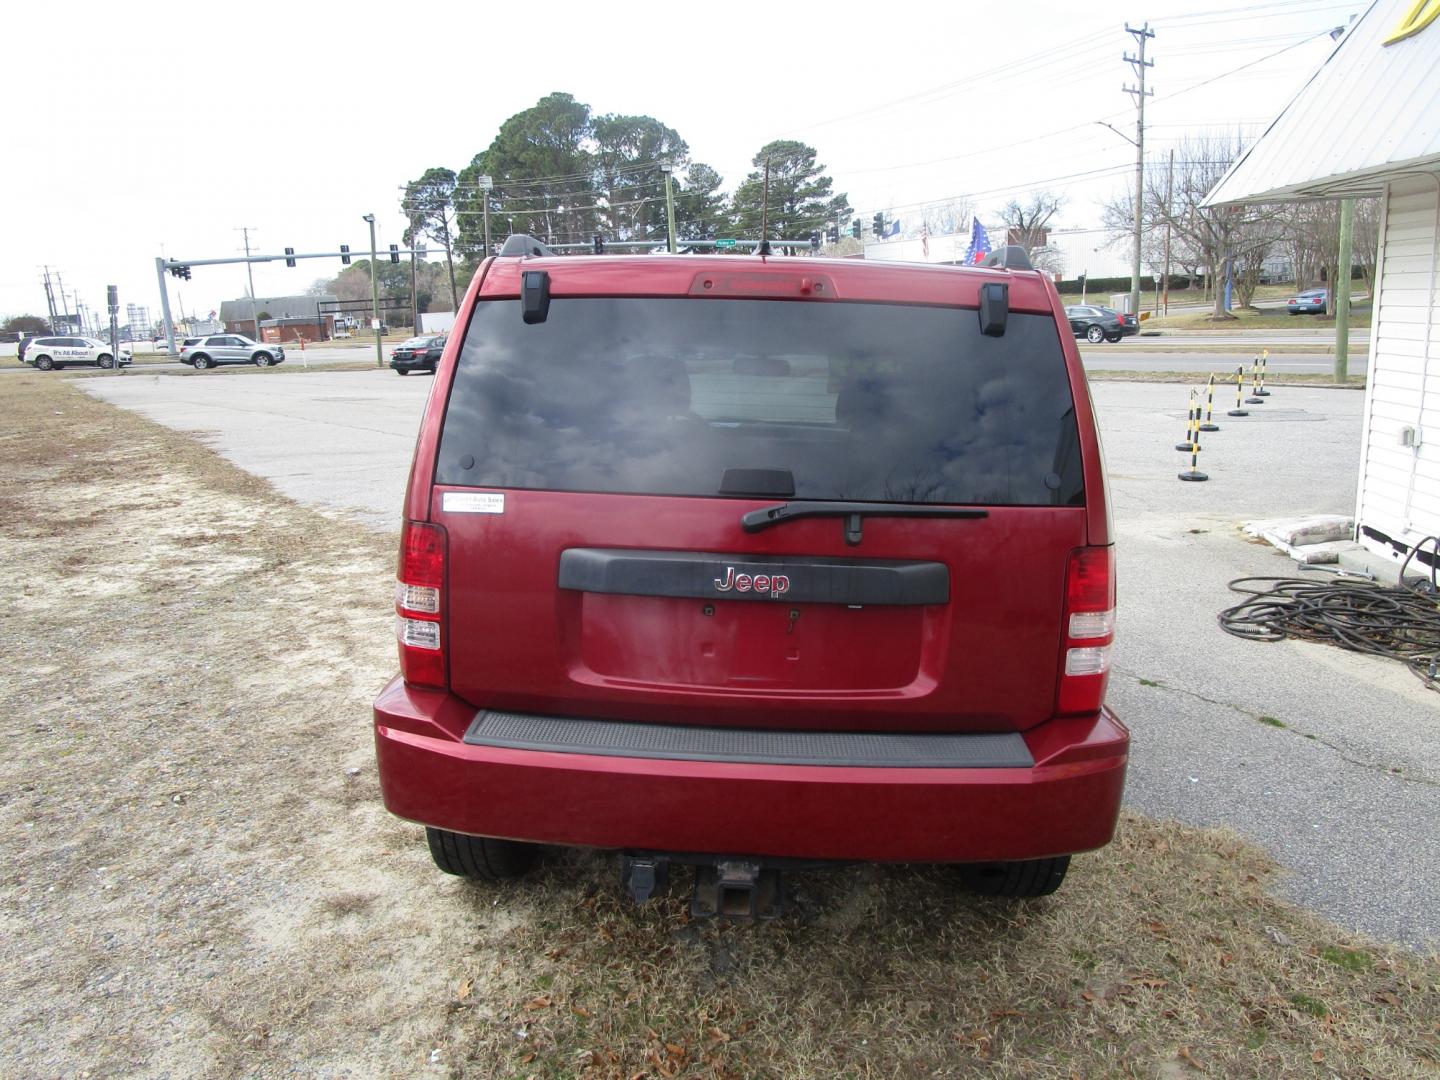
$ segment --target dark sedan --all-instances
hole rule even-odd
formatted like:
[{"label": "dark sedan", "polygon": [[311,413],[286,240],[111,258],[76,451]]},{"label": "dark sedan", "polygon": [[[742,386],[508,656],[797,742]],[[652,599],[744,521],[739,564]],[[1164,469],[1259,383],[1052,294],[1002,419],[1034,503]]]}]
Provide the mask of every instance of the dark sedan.
[{"label": "dark sedan", "polygon": [[405,341],[394,350],[389,366],[400,375],[408,375],[411,371],[424,370],[434,373],[444,348],[448,335],[427,335],[414,337]]},{"label": "dark sedan", "polygon": [[1079,305],[1066,307],[1066,313],[1075,337],[1083,337],[1091,343],[1098,343],[1102,341],[1117,342],[1123,337],[1138,333],[1138,321],[1134,315],[1123,314],[1108,308],[1094,306]]}]

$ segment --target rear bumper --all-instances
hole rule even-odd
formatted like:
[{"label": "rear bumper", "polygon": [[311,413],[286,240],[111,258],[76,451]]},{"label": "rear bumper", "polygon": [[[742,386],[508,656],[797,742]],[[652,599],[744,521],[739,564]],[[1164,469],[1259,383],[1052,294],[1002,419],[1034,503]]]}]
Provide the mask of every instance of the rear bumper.
[{"label": "rear bumper", "polygon": [[954,862],[1026,859],[1095,849],[1111,840],[1123,792],[1130,733],[1108,709],[1093,717],[1050,721],[1024,735],[1035,764],[1024,768],[869,768],[606,756],[471,745],[461,740],[476,710],[449,694],[410,688],[396,678],[374,704],[377,756],[385,806],[397,816],[450,831],[558,845],[831,860]]}]

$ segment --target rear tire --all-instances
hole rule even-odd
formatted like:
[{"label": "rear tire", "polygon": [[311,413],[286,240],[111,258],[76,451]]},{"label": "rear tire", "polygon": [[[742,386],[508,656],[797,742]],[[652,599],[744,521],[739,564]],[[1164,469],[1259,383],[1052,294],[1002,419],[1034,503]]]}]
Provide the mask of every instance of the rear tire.
[{"label": "rear tire", "polygon": [[403,377],[409,374],[409,370],[404,368],[398,368],[394,370],[396,370],[397,374]]},{"label": "rear tire", "polygon": [[36,358],[35,365],[39,370],[46,371],[50,371],[54,367],[52,358],[48,356],[40,356]]},{"label": "rear tire", "polygon": [[961,881],[967,889],[980,895],[1013,898],[1038,897],[1053,894],[1064,881],[1070,861],[1070,855],[1042,859],[965,865],[960,868]]},{"label": "rear tire", "polygon": [[1113,335],[1107,336],[1106,340],[1110,343],[1119,343],[1122,339],[1122,334],[1115,334]]},{"label": "rear tire", "polygon": [[473,836],[427,827],[426,832],[430,853],[437,867],[445,873],[493,883],[522,877],[534,864],[539,852],[537,845],[501,839]]}]

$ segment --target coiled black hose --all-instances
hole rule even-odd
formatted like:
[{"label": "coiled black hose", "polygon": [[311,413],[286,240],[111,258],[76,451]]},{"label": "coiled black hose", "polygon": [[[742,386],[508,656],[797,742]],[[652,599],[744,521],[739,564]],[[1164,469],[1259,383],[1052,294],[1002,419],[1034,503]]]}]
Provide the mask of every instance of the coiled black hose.
[{"label": "coiled black hose", "polygon": [[1352,578],[1317,579],[1278,577],[1244,577],[1229,582],[1230,589],[1249,598],[1219,613],[1219,625],[1228,633],[1251,640],[1274,641],[1290,638],[1330,643],[1349,650],[1396,659],[1406,664],[1430,689],[1440,689],[1440,597],[1432,570],[1432,579],[1417,586],[1387,586]]}]

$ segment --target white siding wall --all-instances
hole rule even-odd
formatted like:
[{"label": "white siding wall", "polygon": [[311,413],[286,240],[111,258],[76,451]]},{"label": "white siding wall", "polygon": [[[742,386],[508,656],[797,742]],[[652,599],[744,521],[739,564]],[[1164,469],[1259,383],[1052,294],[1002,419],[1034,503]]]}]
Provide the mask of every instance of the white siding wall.
[{"label": "white siding wall", "polygon": [[[1427,536],[1440,535],[1440,309],[1440,294],[1437,290],[1437,247],[1440,243],[1439,173],[1398,179],[1389,184],[1382,227],[1378,287],[1367,398],[1356,521],[1411,546]],[[1399,445],[1403,428],[1417,427],[1421,445],[1413,450]],[[1391,554],[1389,547],[1370,542],[1366,544],[1381,554]]]}]

